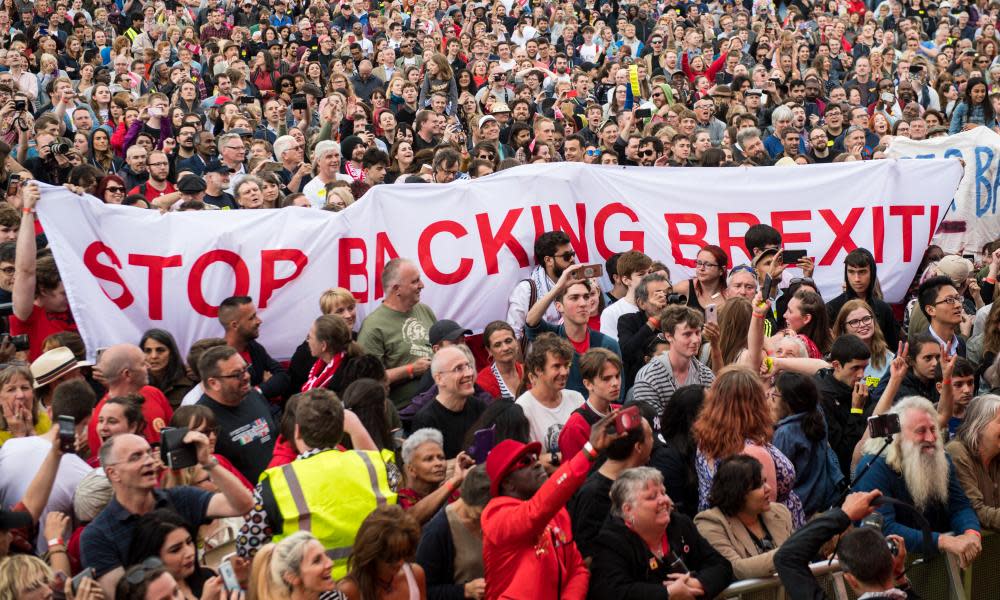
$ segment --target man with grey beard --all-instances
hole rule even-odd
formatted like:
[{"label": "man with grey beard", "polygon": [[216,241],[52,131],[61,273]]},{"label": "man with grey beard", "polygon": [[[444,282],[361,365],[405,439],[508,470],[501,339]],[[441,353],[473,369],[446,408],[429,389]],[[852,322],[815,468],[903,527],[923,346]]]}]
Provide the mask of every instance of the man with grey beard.
[{"label": "man with grey beard", "polygon": [[[856,485],[855,491],[881,490],[884,495],[914,506],[930,524],[932,539],[938,550],[955,555],[963,568],[972,563],[981,551],[981,537],[979,521],[957,477],[950,458],[945,452],[942,438],[938,430],[938,413],[928,399],[911,395],[901,400],[889,412],[899,415],[901,429],[882,456],[873,457],[883,443],[882,439],[869,439],[865,447],[866,454],[857,467],[859,474],[869,462],[871,466]],[[924,553],[922,530],[914,515],[898,510],[891,504],[884,504],[877,509],[884,515],[883,533],[901,535],[910,551]]]}]

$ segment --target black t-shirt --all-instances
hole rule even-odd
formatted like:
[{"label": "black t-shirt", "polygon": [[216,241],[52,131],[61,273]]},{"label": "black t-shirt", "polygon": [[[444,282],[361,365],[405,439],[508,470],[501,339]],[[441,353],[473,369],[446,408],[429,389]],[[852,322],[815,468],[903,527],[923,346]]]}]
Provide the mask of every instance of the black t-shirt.
[{"label": "black t-shirt", "polygon": [[271,460],[278,431],[268,402],[256,390],[251,390],[239,405],[235,407],[222,405],[206,395],[202,396],[197,404],[209,407],[214,413],[219,431],[216,446],[216,452],[231,461],[238,471],[246,477],[248,481],[256,482]]},{"label": "black t-shirt", "polygon": [[472,395],[467,400],[462,411],[456,412],[445,407],[436,399],[418,412],[413,420],[413,430],[429,427],[439,430],[443,434],[445,455],[447,459],[455,458],[463,449],[463,443],[467,432],[478,419],[486,407],[486,402]]},{"label": "black t-shirt", "polygon": [[226,192],[222,192],[222,194],[218,196],[211,196],[206,193],[203,198],[203,200],[206,204],[210,204],[218,207],[221,209],[238,209],[239,207],[232,196]]}]

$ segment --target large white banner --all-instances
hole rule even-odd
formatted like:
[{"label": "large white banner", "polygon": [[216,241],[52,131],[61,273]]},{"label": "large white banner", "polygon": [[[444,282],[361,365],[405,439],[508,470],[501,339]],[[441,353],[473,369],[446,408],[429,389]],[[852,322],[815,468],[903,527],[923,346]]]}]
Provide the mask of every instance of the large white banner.
[{"label": "large white banner", "polygon": [[229,295],[251,295],[263,320],[262,341],[275,356],[288,357],[319,313],[318,298],[327,287],[342,286],[356,294],[361,317],[376,307],[382,296],[380,273],[385,262],[398,255],[418,261],[426,286],[422,298],[437,313],[478,331],[492,320],[505,318],[508,292],[531,271],[534,238],[552,228],[568,232],[580,262],[602,262],[613,253],[636,248],[669,265],[675,282],[690,275],[699,247],[717,243],[730,255],[732,264],[748,262],[742,235],[751,224],[769,223],[783,233],[784,248],[805,249],[817,264],[815,277],[827,298],[841,293],[844,255],[858,246],[870,249],[876,258],[883,290],[889,302],[900,300],[963,173],[958,160],[882,161],[788,168],[630,168],[561,164],[523,166],[477,180],[441,185],[385,185],[375,187],[357,203],[340,213],[303,209],[161,213],[99,203],[91,197],[81,199],[60,188],[45,188],[38,210],[64,280],[74,314],[90,353],[100,346],[138,340],[145,329],[159,326],[174,333],[183,352],[198,338],[221,335],[217,305]]},{"label": "large white banner", "polygon": [[946,212],[933,241],[948,253],[968,253],[978,255],[985,244],[1000,238],[1000,218],[997,214],[997,196],[1000,183],[1000,135],[986,127],[978,127],[955,135],[919,141],[898,137],[893,139],[886,153],[889,157],[924,159],[947,158],[959,158],[965,162],[964,174],[954,197],[954,202]]}]

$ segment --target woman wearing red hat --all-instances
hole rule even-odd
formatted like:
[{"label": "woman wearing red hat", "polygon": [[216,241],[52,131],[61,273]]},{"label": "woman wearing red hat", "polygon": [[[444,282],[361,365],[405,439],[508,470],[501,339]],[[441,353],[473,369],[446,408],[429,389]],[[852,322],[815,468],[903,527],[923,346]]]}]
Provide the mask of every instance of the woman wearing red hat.
[{"label": "woman wearing red hat", "polygon": [[625,434],[607,433],[620,411],[615,411],[592,426],[590,440],[578,454],[567,460],[549,478],[537,458],[542,449],[538,441],[526,444],[509,439],[500,442],[487,456],[486,467],[491,483],[491,500],[482,514],[483,556],[486,585],[486,599],[583,600],[587,594],[590,576],[572,537],[570,517],[564,505],[583,483],[594,460],[611,442]]}]

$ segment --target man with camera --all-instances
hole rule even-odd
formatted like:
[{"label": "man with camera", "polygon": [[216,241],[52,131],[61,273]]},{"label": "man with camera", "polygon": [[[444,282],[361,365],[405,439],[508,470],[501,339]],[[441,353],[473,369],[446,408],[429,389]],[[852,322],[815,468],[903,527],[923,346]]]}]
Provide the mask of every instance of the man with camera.
[{"label": "man with camera", "polygon": [[[30,171],[36,180],[53,185],[60,185],[68,181],[69,173],[72,167],[67,156],[71,148],[69,143],[58,137],[47,132],[38,132],[35,137],[37,156],[21,161],[25,168]],[[27,147],[27,136],[22,134],[22,147]],[[24,129],[18,133],[27,133]]]},{"label": "man with camera", "polygon": [[[899,600],[919,598],[912,590],[905,575],[906,561],[906,548],[903,538],[897,535],[884,536],[876,526],[862,526],[847,533],[838,541],[838,558],[845,573],[845,579],[858,596],[870,600]],[[867,492],[856,492],[849,495],[841,507],[832,509],[818,516],[784,542],[775,554],[774,564],[788,598],[792,600],[818,600],[828,598],[810,570],[809,563],[819,552],[821,547],[833,537],[872,513],[881,494],[877,489]]]},{"label": "man with camera", "polygon": [[183,438],[183,444],[193,446],[198,463],[207,473],[210,481],[221,492],[211,493],[192,486],[180,486],[164,490],[158,489],[157,463],[153,450],[145,438],[132,434],[119,434],[108,439],[101,447],[99,455],[101,464],[112,487],[113,495],[109,505],[84,529],[80,542],[82,564],[92,568],[107,597],[113,599],[116,585],[123,575],[137,517],[162,508],[173,509],[193,527],[198,527],[217,518],[241,516],[253,508],[252,495],[233,473],[219,466],[218,460],[212,455],[208,438],[202,432],[188,431]]},{"label": "man with camera", "polygon": [[[888,413],[899,415],[900,433],[896,435],[883,456],[874,456],[883,443],[882,438],[870,439],[865,447],[866,454],[859,463],[856,472],[860,473],[871,464],[854,486],[860,491],[881,490],[889,497],[914,506],[929,524],[932,542],[939,551],[947,552],[957,557],[963,569],[977,558],[982,548],[980,523],[957,477],[954,466],[944,449],[943,439],[938,430],[938,414],[929,400],[914,395],[900,400]],[[913,515],[897,511],[890,505],[881,505],[878,510],[884,517],[884,531],[900,535],[914,551],[925,553],[932,549],[924,547],[921,524]]]}]

